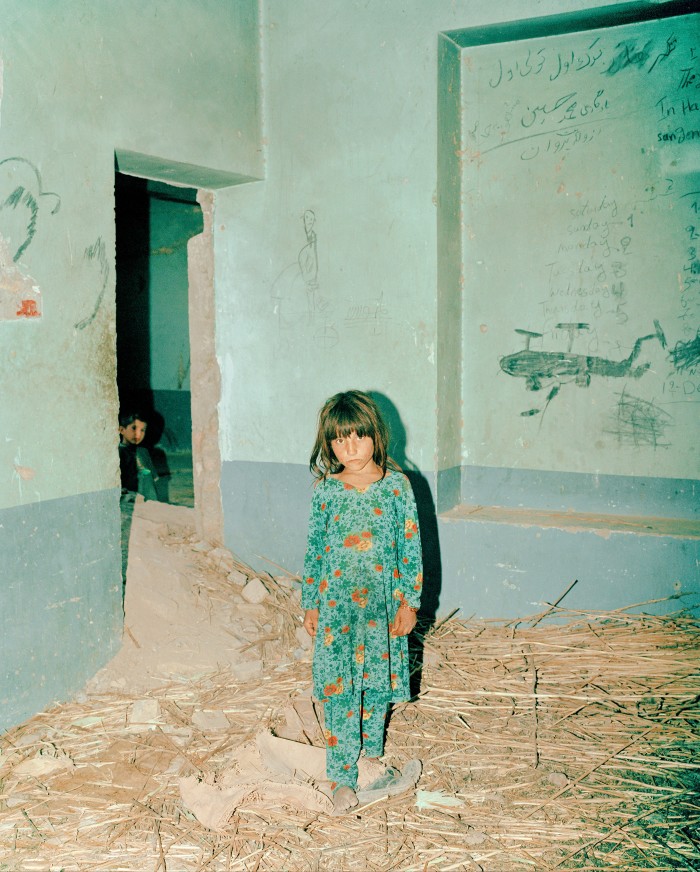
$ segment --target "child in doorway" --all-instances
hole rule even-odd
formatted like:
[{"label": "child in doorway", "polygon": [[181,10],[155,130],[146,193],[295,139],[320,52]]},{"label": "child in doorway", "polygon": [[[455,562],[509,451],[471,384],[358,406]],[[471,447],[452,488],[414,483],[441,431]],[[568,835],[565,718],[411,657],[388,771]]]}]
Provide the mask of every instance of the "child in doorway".
[{"label": "child in doorway", "polygon": [[354,390],[334,395],[322,407],[309,467],[317,479],[312,499],[302,595],[305,629],[314,639],[313,676],[315,696],[325,703],[326,773],[333,787],[334,813],[343,813],[357,805],[357,763],[361,753],[371,759],[383,755],[386,720],[390,704],[410,699],[407,637],[416,625],[422,586],[422,559],[415,501],[408,479],[387,455],[388,431],[376,404],[367,394]]},{"label": "child in doorway", "polygon": [[119,452],[122,492],[134,493],[141,493],[146,500],[159,500],[156,485],[158,478],[148,447],[142,445],[147,429],[147,423],[143,415],[136,411],[120,414],[119,420],[119,431],[120,437]]},{"label": "child in doorway", "polygon": [[128,547],[135,500],[138,492],[147,500],[159,500],[156,484],[158,477],[148,448],[141,444],[146,434],[147,424],[144,416],[138,410],[119,413],[119,433],[120,437],[119,450],[121,485],[121,496],[120,500],[121,524],[122,580],[125,585],[128,560]]}]

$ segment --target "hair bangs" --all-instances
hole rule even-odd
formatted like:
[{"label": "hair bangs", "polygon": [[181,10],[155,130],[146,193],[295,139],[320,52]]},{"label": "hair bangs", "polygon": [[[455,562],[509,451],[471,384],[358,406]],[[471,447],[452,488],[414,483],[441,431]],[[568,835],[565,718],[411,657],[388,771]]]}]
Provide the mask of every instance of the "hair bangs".
[{"label": "hair bangs", "polygon": [[323,423],[324,437],[330,442],[339,437],[345,438],[355,433],[360,437],[368,436],[373,437],[375,428],[364,410],[345,406],[330,410]]}]

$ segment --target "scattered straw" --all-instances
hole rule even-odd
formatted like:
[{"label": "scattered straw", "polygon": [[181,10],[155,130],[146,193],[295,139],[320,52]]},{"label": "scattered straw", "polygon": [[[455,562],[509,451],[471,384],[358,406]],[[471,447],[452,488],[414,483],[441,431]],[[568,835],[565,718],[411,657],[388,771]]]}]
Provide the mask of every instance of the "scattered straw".
[{"label": "scattered straw", "polygon": [[[414,793],[371,804],[347,817],[329,818],[283,808],[239,808],[225,833],[214,833],[201,826],[179,799],[178,777],[194,772],[213,774],[226,767],[230,751],[263,728],[278,726],[288,701],[310,686],[310,663],[292,658],[299,612],[291,587],[264,577],[283,625],[262,679],[240,683],[227,669],[195,679],[164,683],[146,696],[159,704],[156,724],[130,724],[131,707],[144,696],[105,692],[41,712],[0,739],[0,871],[10,872],[107,870],[113,872],[222,872],[226,870],[342,870],[420,872],[427,870],[536,870],[671,870],[700,868],[700,676],[698,670],[700,627],[684,614],[664,617],[626,612],[584,613],[549,607],[560,623],[520,622],[517,627],[491,622],[444,620],[425,636],[420,693],[415,701],[395,708],[390,725],[386,756],[395,766],[417,756],[425,762],[419,789],[455,798],[459,804],[417,809]],[[210,736],[193,722],[195,712],[214,708],[226,715],[231,729]],[[224,582],[209,587],[215,600],[226,596]]]}]

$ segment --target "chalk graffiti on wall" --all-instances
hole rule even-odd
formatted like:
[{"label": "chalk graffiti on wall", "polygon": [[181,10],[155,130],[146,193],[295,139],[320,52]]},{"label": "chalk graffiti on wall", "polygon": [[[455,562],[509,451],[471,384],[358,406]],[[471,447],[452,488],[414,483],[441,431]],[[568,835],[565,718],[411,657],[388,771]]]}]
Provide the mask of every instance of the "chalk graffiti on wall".
[{"label": "chalk graffiti on wall", "polygon": [[[697,325],[700,320],[700,259],[698,251],[698,241],[700,237],[700,227],[697,222],[700,214],[700,192],[695,183],[687,191],[678,193],[676,201],[681,222],[677,238],[681,245],[679,258],[677,262],[677,274],[680,287],[679,304],[677,319],[680,332],[683,338],[678,341],[670,352],[669,357],[672,368],[664,383],[663,392],[670,402],[691,401],[697,402],[700,397],[700,330]],[[692,106],[692,111],[700,113],[700,104],[684,97],[681,106],[667,103],[666,112],[686,112]],[[700,87],[700,74],[686,75],[684,70],[682,89]],[[669,186],[669,193],[674,194],[673,186]]]},{"label": "chalk graffiti on wall", "polygon": [[[500,358],[500,366],[503,372],[513,377],[524,379],[526,390],[537,391],[550,386],[544,409],[557,396],[564,384],[573,383],[579,387],[589,387],[592,376],[639,379],[650,366],[648,362],[635,366],[644,342],[656,339],[662,348],[666,348],[666,339],[659,323],[655,321],[655,332],[638,338],[628,356],[620,360],[614,360],[598,356],[573,353],[572,349],[575,336],[582,331],[590,329],[587,323],[558,323],[555,328],[567,331],[569,336],[567,351],[551,351],[531,350],[530,343],[533,338],[541,338],[543,334],[518,328],[515,332],[525,337],[525,349]],[[541,410],[534,407],[520,414],[524,416],[537,415]]]},{"label": "chalk graffiti on wall", "polygon": [[[523,52],[497,58],[487,80],[489,89],[508,93],[512,83],[530,79],[530,92],[534,94],[545,84],[556,89],[549,99],[530,102],[524,99],[503,98],[501,102],[493,101],[493,106],[502,105],[506,112],[501,119],[480,119],[468,130],[476,149],[468,148],[464,153],[470,160],[478,160],[492,150],[514,145],[522,148],[520,159],[529,161],[549,155],[558,155],[584,147],[599,137],[607,123],[614,118],[612,99],[606,84],[625,70],[634,69],[656,78],[664,73],[679,45],[678,35],[670,31],[659,39],[638,39],[633,37],[609,46],[597,36],[589,44],[568,50],[556,50],[555,45],[533,49],[525,47]],[[683,71],[694,81],[697,75],[689,67]],[[680,87],[689,87],[684,81]]]},{"label": "chalk graffiti on wall", "polygon": [[700,330],[697,331],[695,338],[687,341],[679,341],[670,352],[670,356],[674,367],[677,372],[682,372],[686,371],[694,373],[700,366]]},{"label": "chalk graffiti on wall", "polygon": [[663,386],[663,393],[669,402],[683,402],[700,400],[700,330],[698,330],[694,338],[687,340],[679,340],[670,352],[669,357],[673,369],[667,377]]},{"label": "chalk graffiti on wall", "polygon": [[110,273],[110,268],[106,252],[106,247],[103,239],[100,235],[91,246],[85,247],[84,254],[84,259],[90,263],[95,262],[98,266],[100,278],[100,289],[93,310],[89,316],[75,323],[75,328],[82,330],[94,321],[105,294]]},{"label": "chalk graffiti on wall", "polygon": [[[41,176],[36,166],[20,156],[0,160],[0,216],[2,216],[3,238],[12,240],[14,251],[12,259],[16,264],[29,246],[35,236],[42,198],[48,197],[53,204],[50,214],[55,215],[60,210],[61,198],[57,193],[44,191]],[[9,214],[19,214],[19,220],[9,235],[5,229],[5,216]],[[3,194],[7,195],[2,199]]]},{"label": "chalk graffiti on wall", "polygon": [[301,249],[297,259],[301,275],[304,280],[309,298],[309,312],[312,313],[314,308],[313,299],[319,286],[318,281],[318,268],[317,235],[315,229],[316,218],[313,210],[305,210],[303,217],[304,230],[307,242]]},{"label": "chalk graffiti on wall", "polygon": [[270,293],[274,316],[277,322],[278,340],[275,350],[280,353],[298,350],[301,337],[318,349],[329,350],[336,347],[349,338],[354,344],[365,337],[372,340],[378,337],[388,337],[395,322],[383,290],[373,291],[371,281],[353,283],[352,292],[339,293],[334,300],[325,295],[321,279],[317,215],[312,209],[306,209],[301,216],[304,239],[294,262],[288,264],[274,279]]},{"label": "chalk graffiti on wall", "polygon": [[40,172],[34,164],[22,157],[11,157],[0,161],[0,320],[34,319],[41,315],[41,301],[40,290],[36,282],[22,264],[21,259],[30,246],[35,236],[39,219],[43,209],[48,207],[50,215],[55,215],[60,209],[61,199],[58,194],[44,190]]},{"label": "chalk graffiti on wall", "polygon": [[[590,329],[587,323],[559,323],[555,328],[568,331],[569,339],[567,351],[546,351],[530,349],[531,340],[542,338],[543,334],[518,328],[514,331],[525,338],[525,348],[499,359],[501,370],[512,377],[524,379],[526,391],[537,391],[549,388],[543,408],[531,408],[520,413],[524,418],[545,413],[549,404],[559,393],[563,385],[571,383],[579,387],[589,387],[592,377],[640,379],[650,368],[651,362],[637,363],[644,343],[656,340],[662,349],[667,350],[666,337],[658,320],[654,320],[654,332],[637,338],[628,357],[617,360],[591,355],[576,354],[572,351],[574,339],[580,332]],[[620,445],[637,447],[668,448],[670,444],[664,437],[667,429],[674,424],[672,416],[654,402],[635,396],[625,387],[621,393],[604,431],[614,436]],[[667,352],[667,359],[673,372],[679,375],[695,375],[700,367],[700,329],[692,340],[679,341]],[[686,401],[696,390],[695,381],[669,378],[665,381],[664,392],[671,394],[679,391]]]},{"label": "chalk graffiti on wall", "polygon": [[625,388],[618,396],[619,398],[613,414],[610,417],[610,422],[604,431],[614,436],[620,445],[624,445],[637,447],[648,446],[655,448],[669,448],[670,442],[662,440],[667,427],[672,426],[673,420],[669,414],[654,403],[632,395]]},{"label": "chalk graffiti on wall", "polygon": [[298,251],[296,261],[283,269],[274,280],[271,291],[273,310],[277,320],[280,348],[287,346],[287,350],[297,344],[300,330],[311,330],[313,341],[324,349],[329,349],[338,344],[339,338],[337,326],[331,318],[330,300],[322,296],[319,275],[318,240],[316,229],[317,218],[313,210],[306,209],[302,216],[303,229],[305,242]]},{"label": "chalk graffiti on wall", "polygon": [[[459,118],[453,129],[460,191],[463,290],[462,395],[474,424],[463,433],[462,451],[477,464],[499,462],[502,466],[682,477],[697,468],[697,416],[700,404],[700,186],[695,145],[700,141],[700,49],[696,17],[676,17],[562,34],[560,38],[534,27],[532,39],[473,45],[468,33],[459,56]],[[498,339],[504,316],[507,331],[518,328],[516,337]],[[651,451],[657,451],[653,468],[645,464]],[[514,431],[503,419],[520,421]]]},{"label": "chalk graffiti on wall", "polygon": [[384,299],[384,293],[380,291],[376,298],[366,303],[352,303],[347,307],[343,322],[346,329],[360,330],[371,336],[385,336],[391,320],[389,309]]}]

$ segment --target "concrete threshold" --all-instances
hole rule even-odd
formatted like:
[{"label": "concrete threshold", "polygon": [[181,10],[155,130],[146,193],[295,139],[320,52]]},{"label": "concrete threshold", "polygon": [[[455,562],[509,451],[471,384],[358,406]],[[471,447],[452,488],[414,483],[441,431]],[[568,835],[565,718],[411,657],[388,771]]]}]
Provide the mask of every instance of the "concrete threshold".
[{"label": "concrete threshold", "polygon": [[601,533],[618,532],[685,539],[700,539],[700,520],[695,519],[639,516],[626,516],[607,514],[544,510],[522,507],[505,507],[461,504],[439,515],[441,520],[458,522],[467,521],[504,524],[527,527],[554,528],[574,532],[589,530]]}]

